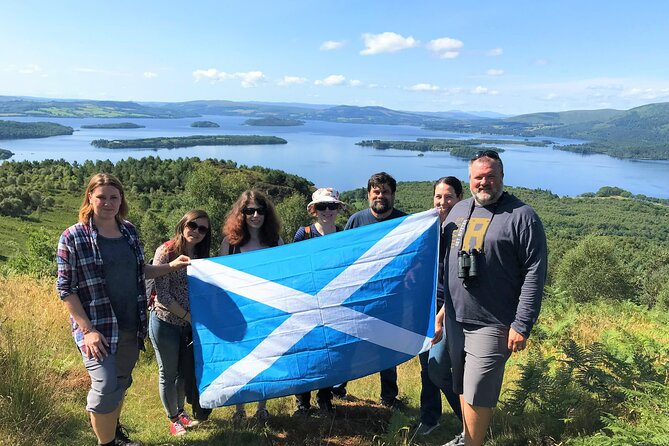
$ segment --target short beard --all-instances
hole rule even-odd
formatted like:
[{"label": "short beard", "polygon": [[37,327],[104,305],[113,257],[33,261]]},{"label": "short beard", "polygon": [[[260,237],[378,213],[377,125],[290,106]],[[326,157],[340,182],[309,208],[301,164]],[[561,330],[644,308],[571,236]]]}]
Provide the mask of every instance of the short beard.
[{"label": "short beard", "polygon": [[[496,193],[493,193],[485,191],[477,192],[474,196],[477,203],[482,206],[486,206],[494,203],[501,197],[503,190],[501,187],[499,191],[492,191]],[[482,197],[481,194],[486,194],[486,197]]]},{"label": "short beard", "polygon": [[370,206],[373,211],[378,214],[383,214],[387,212],[391,209],[390,204],[388,200],[383,199],[381,200],[376,200],[372,202],[371,206]]}]

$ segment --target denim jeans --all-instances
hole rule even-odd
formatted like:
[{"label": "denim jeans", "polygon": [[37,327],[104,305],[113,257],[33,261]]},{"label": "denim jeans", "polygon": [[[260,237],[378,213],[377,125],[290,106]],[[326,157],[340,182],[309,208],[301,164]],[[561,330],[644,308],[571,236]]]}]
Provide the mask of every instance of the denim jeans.
[{"label": "denim jeans", "polygon": [[[431,425],[435,424],[441,414],[441,399],[439,393],[439,389],[442,391],[453,411],[456,416],[462,421],[462,412],[459,397],[453,390],[453,381],[451,369],[451,360],[449,355],[448,344],[446,338],[446,330],[444,329],[443,336],[441,340],[428,351],[420,355],[422,388],[421,393],[421,421]],[[426,417],[424,420],[423,397],[423,392],[428,392],[431,394],[426,396]],[[436,418],[433,418],[436,405],[434,402],[435,394],[439,403]],[[426,381],[430,382],[426,386]]]},{"label": "denim jeans", "polygon": [[173,419],[184,409],[185,395],[184,378],[186,371],[184,367],[188,364],[192,364],[192,360],[188,360],[187,355],[191,354],[187,347],[190,338],[191,326],[183,327],[163,321],[156,316],[155,312],[151,312],[149,327],[149,335],[155,351],[159,369],[159,394],[168,417]]}]

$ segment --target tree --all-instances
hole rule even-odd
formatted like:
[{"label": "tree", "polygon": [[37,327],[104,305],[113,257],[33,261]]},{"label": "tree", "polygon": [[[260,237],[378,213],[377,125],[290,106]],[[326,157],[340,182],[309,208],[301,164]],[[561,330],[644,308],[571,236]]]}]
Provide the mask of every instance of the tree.
[{"label": "tree", "polygon": [[276,208],[279,218],[282,223],[281,232],[281,236],[284,242],[292,242],[295,233],[300,226],[310,225],[311,219],[306,210],[307,200],[303,195],[297,194],[293,194],[278,204]]},{"label": "tree", "polygon": [[618,300],[635,298],[631,280],[631,273],[626,266],[622,265],[617,254],[616,246],[611,238],[598,236],[588,236],[580,241],[577,246],[565,253],[559,266],[556,277],[556,285],[577,302],[585,302],[600,299],[607,299]]}]

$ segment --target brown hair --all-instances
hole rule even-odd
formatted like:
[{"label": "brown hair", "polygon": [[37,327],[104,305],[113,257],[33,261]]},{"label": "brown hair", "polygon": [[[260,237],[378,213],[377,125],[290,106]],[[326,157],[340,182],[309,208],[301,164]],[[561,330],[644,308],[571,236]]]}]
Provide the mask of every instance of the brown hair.
[{"label": "brown hair", "polygon": [[259,232],[260,242],[265,245],[271,247],[277,246],[280,236],[280,223],[273,204],[269,198],[261,192],[254,190],[248,190],[243,192],[234,204],[228,213],[224,224],[222,230],[223,235],[227,238],[229,244],[240,247],[246,244],[250,238],[250,234],[247,226],[245,217],[242,210],[253,202],[266,209],[263,224]]},{"label": "brown hair", "polygon": [[440,184],[445,184],[452,187],[458,199],[462,199],[463,195],[463,187],[461,181],[457,178],[453,176],[445,176],[447,177],[442,177],[437,180],[433,185],[433,195],[436,191],[436,187]]},{"label": "brown hair", "polygon": [[379,187],[382,185],[387,184],[393,194],[396,192],[396,187],[397,183],[395,179],[389,174],[385,172],[380,172],[373,175],[369,178],[367,188],[367,192],[369,193],[373,187]]},{"label": "brown hair", "polygon": [[197,209],[189,211],[180,219],[175,228],[175,235],[170,241],[169,251],[177,255],[186,254],[185,250],[186,242],[183,234],[186,224],[199,218],[206,218],[209,225],[209,230],[204,236],[202,240],[195,245],[193,258],[207,258],[210,256],[211,238],[211,222],[207,213],[204,210]]},{"label": "brown hair", "polygon": [[123,187],[120,181],[113,175],[105,173],[99,173],[90,178],[83,200],[79,210],[79,222],[87,225],[93,214],[93,209],[90,200],[90,196],[97,187],[106,186],[113,186],[118,190],[121,196],[121,204],[115,218],[118,223],[122,223],[128,213],[129,209],[125,196]]}]

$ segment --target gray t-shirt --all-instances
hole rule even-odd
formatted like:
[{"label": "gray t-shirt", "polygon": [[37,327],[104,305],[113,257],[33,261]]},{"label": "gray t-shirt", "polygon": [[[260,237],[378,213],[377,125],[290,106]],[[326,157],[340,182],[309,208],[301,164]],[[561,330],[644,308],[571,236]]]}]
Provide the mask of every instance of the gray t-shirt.
[{"label": "gray t-shirt", "polygon": [[97,244],[100,250],[104,268],[105,288],[118,323],[119,329],[136,331],[139,323],[138,308],[137,269],[137,259],[133,251],[132,247],[124,237],[114,238],[107,238],[97,234]]},{"label": "gray t-shirt", "polygon": [[[527,337],[538,317],[546,278],[547,262],[547,245],[543,225],[534,210],[514,196],[505,192],[497,203],[487,206],[472,206],[473,198],[458,202],[450,212],[445,222],[446,228],[445,235],[447,244],[445,280],[446,301],[453,304],[447,306],[447,311],[459,322],[472,324],[510,327]],[[477,257],[478,277],[466,279],[458,278],[458,252],[462,250],[469,251],[472,247],[484,251]],[[472,212],[465,230],[459,229]]]}]

